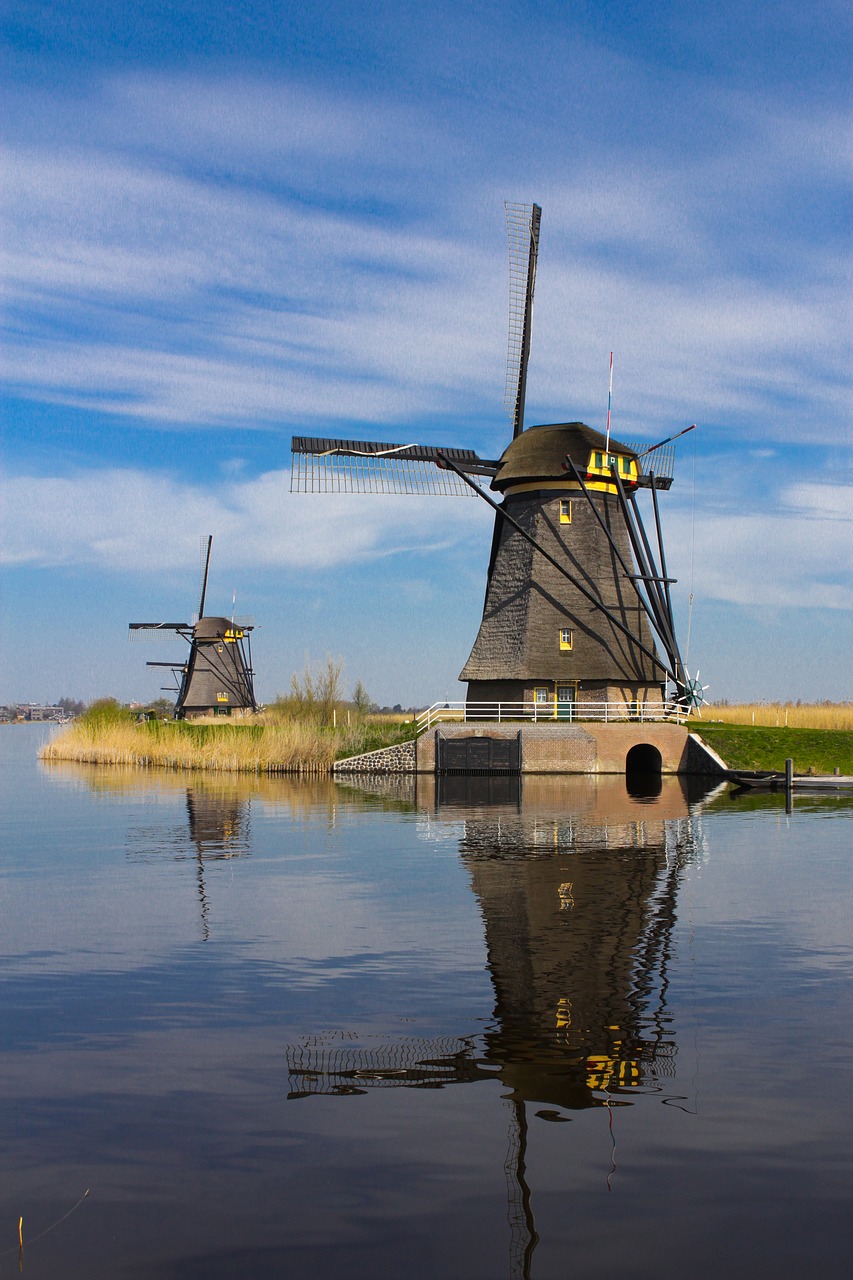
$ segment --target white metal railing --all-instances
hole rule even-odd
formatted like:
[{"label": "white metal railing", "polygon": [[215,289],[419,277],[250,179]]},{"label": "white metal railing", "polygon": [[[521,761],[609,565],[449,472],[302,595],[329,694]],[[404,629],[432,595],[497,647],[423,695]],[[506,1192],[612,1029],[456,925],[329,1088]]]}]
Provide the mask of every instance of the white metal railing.
[{"label": "white metal railing", "polygon": [[545,722],[559,721],[569,723],[580,721],[613,722],[637,722],[668,721],[682,723],[688,716],[687,710],[678,703],[658,701],[645,702],[637,701],[552,701],[545,702],[524,701],[520,702],[438,702],[418,714],[416,721],[419,735],[437,723],[490,721],[500,723],[508,721]]}]

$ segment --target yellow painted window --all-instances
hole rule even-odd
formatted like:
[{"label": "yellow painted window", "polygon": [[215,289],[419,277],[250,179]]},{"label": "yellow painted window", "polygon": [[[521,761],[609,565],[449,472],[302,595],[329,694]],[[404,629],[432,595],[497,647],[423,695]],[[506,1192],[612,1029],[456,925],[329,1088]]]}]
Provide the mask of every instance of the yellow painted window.
[{"label": "yellow painted window", "polygon": [[226,703],[229,701],[228,692],[217,692],[217,703]]},{"label": "yellow painted window", "polygon": [[566,628],[561,629],[559,634],[561,650],[571,650],[573,647],[573,630]]},{"label": "yellow painted window", "polygon": [[572,500],[568,499],[562,499],[560,502],[560,523],[567,524],[572,522]]}]

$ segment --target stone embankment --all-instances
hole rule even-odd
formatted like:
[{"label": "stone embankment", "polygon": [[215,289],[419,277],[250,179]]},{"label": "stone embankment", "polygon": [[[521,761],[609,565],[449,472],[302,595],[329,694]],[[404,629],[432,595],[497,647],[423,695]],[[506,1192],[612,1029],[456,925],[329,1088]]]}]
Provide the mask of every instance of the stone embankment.
[{"label": "stone embankment", "polygon": [[333,775],[352,773],[373,774],[413,773],[416,768],[416,742],[411,741],[390,746],[352,757],[336,761],[332,767]]}]

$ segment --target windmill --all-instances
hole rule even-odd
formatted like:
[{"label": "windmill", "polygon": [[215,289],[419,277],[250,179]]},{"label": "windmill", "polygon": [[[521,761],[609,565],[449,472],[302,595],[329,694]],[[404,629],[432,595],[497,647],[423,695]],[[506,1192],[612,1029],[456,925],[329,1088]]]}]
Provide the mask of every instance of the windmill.
[{"label": "windmill", "polygon": [[129,623],[129,639],[168,639],[173,632],[189,643],[189,653],[182,662],[149,661],[146,665],[171,669],[175,684],[164,691],[177,693],[174,713],[176,719],[208,713],[229,714],[234,710],[257,710],[254,692],[250,634],[254,627],[251,619],[205,615],[204,611],[209,572],[212,536],[207,536],[202,542],[202,563],[200,596],[197,622]]},{"label": "windmill", "polygon": [[[668,681],[678,702],[689,709],[702,701],[701,685],[687,673],[677,644],[657,496],[672,486],[675,435],[651,447],[618,442],[606,434],[576,420],[526,427],[524,418],[541,213],[539,205],[506,204],[510,262],[510,318],[505,399],[513,436],[499,459],[483,459],[473,451],[458,448],[297,436],[292,441],[291,491],[478,495],[496,511],[482,621],[472,650],[459,678],[468,683],[468,703],[540,703],[568,716],[575,701],[639,703],[661,701]],[[635,497],[640,489],[651,491],[655,547],[648,535]],[[485,478],[500,500],[491,497],[481,485]]]}]

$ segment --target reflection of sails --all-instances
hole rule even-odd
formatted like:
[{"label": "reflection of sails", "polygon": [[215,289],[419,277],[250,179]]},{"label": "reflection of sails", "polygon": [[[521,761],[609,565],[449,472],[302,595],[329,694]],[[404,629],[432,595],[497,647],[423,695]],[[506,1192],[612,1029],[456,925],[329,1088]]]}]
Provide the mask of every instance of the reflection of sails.
[{"label": "reflection of sails", "polygon": [[623,1103],[638,1090],[657,1089],[674,1071],[675,1039],[666,1011],[667,974],[680,876],[694,849],[694,823],[679,779],[666,779],[653,803],[628,795],[624,778],[605,779],[537,777],[495,780],[472,777],[446,781],[418,778],[418,803],[427,837],[448,823],[458,824],[460,852],[483,915],[488,962],[495,996],[494,1019],[483,1037],[379,1042],[344,1037],[314,1037],[288,1050],[290,1096],[361,1092],[375,1086],[433,1087],[496,1078],[505,1086],[512,1113],[507,1166],[513,1275],[529,1276],[536,1235],[526,1170],[527,1102],[545,1119],[560,1119],[559,1111]]}]

